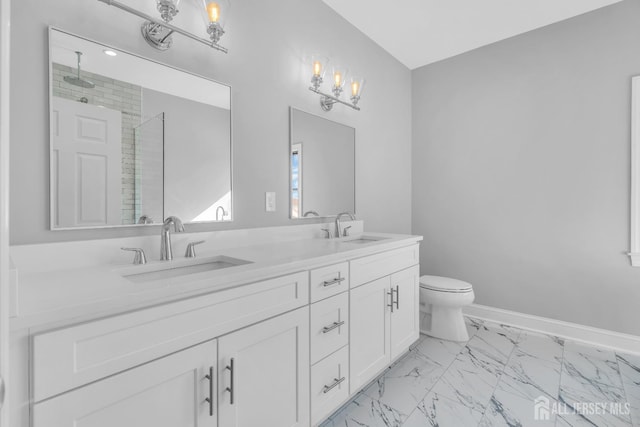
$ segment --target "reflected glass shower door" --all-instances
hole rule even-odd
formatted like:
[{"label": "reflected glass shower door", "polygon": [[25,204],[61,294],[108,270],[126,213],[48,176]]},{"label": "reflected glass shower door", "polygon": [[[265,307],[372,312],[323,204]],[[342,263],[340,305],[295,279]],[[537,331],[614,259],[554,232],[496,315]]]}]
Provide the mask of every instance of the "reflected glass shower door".
[{"label": "reflected glass shower door", "polygon": [[145,121],[134,129],[135,150],[134,173],[134,187],[135,223],[162,223],[163,219],[163,164],[164,142],[164,112]]}]

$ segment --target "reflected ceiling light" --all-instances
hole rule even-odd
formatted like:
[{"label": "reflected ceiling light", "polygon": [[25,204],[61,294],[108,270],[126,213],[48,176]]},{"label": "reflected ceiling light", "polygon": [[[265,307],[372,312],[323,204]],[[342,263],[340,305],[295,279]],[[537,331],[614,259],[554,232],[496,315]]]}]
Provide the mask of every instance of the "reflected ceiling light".
[{"label": "reflected ceiling light", "polygon": [[141,31],[144,38],[152,47],[163,51],[169,49],[173,43],[172,36],[174,32],[206,45],[227,54],[227,49],[219,45],[219,41],[224,33],[224,23],[229,13],[230,4],[228,0],[195,0],[205,20],[205,27],[210,39],[200,37],[171,24],[172,19],[179,13],[178,6],[181,0],[155,0],[161,20],[114,0],[97,0],[140,17],[146,20],[142,25]]},{"label": "reflected ceiling light", "polygon": [[[354,76],[348,77],[349,70],[340,64],[336,64],[331,67],[330,89],[332,94],[328,94],[320,89],[325,77],[329,62],[327,58],[321,55],[312,55],[311,62],[312,75],[311,80],[312,86],[308,88],[313,92],[321,95],[320,103],[323,110],[328,112],[332,109],[334,104],[339,103],[359,111],[361,109],[357,105],[359,101],[365,81],[362,77]],[[344,90],[347,80],[351,81],[348,87],[350,94],[350,103],[339,98]]]},{"label": "reflected ceiling light", "polygon": [[115,51],[107,49],[106,49],[102,51],[105,55],[113,57],[117,56],[117,53]]}]

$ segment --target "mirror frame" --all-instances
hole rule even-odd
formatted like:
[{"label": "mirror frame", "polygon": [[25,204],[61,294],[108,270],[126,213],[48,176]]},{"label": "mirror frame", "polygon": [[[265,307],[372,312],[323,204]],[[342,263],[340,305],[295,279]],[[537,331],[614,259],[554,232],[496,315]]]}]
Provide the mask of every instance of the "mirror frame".
[{"label": "mirror frame", "polygon": [[291,153],[293,142],[293,112],[296,110],[315,117],[354,129],[354,152],[353,175],[354,192],[353,197],[353,204],[354,208],[352,214],[356,216],[357,196],[356,161],[357,157],[357,148],[356,144],[357,134],[357,129],[344,123],[329,119],[323,116],[309,112],[303,109],[292,106],[289,106],[289,144],[287,145],[288,151],[287,155],[289,172],[288,177],[289,184],[288,188],[289,214],[289,220],[308,220],[319,219],[334,218],[341,212],[336,212],[335,214],[315,216],[292,218],[292,211],[293,205],[291,196],[292,190],[292,170]]},{"label": "mirror frame", "polygon": [[[68,227],[54,227],[54,181],[52,177],[53,168],[51,155],[52,147],[51,125],[52,121],[53,99],[53,65],[52,32],[55,31],[69,35],[137,58],[209,81],[229,88],[229,161],[230,165],[229,170],[230,210],[229,219],[220,221],[206,221],[184,222],[184,224],[213,224],[234,222],[235,202],[233,187],[234,168],[233,93],[233,89],[231,85],[216,80],[191,71],[187,70],[140,55],[112,45],[87,37],[53,26],[48,26],[48,107],[49,152],[49,230],[54,231],[103,229],[116,228],[129,228],[162,225],[162,222],[147,224],[126,224]],[[165,186],[164,163],[163,159],[163,178],[162,182],[163,200],[162,208],[163,216],[168,214],[165,211]]]}]

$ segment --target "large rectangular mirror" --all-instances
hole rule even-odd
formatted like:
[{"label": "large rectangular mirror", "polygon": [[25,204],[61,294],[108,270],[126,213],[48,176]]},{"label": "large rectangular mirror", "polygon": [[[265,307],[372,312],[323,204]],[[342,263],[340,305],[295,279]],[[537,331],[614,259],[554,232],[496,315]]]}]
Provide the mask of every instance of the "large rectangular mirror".
[{"label": "large rectangular mirror", "polygon": [[290,112],[290,215],[292,219],[333,216],[343,212],[355,213],[355,129],[350,127],[291,107]]},{"label": "large rectangular mirror", "polygon": [[229,86],[93,41],[51,28],[50,34],[50,135],[51,229],[88,228],[161,223],[166,216],[175,215],[185,222],[231,221],[232,215],[231,164],[231,90]]}]

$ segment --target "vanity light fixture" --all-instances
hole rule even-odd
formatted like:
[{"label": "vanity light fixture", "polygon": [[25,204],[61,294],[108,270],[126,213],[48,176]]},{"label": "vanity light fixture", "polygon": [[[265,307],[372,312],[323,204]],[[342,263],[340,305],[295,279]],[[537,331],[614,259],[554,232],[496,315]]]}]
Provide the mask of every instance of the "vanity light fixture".
[{"label": "vanity light fixture", "polygon": [[230,5],[228,0],[195,0],[204,19],[209,39],[200,37],[171,24],[172,19],[179,13],[178,6],[181,0],[155,0],[161,19],[158,19],[115,0],[97,0],[145,19],[141,29],[143,37],[152,47],[164,51],[171,47],[173,33],[177,33],[227,54],[227,49],[219,44],[220,39],[224,33],[224,22],[228,15]]},{"label": "vanity light fixture", "polygon": [[365,80],[361,77],[353,76],[349,79],[350,83],[348,86],[350,94],[350,102],[345,101],[340,98],[347,80],[348,69],[340,65],[333,65],[331,73],[331,94],[322,91],[320,88],[323,82],[328,66],[328,58],[318,55],[313,55],[311,59],[312,76],[311,81],[312,86],[308,88],[313,92],[321,95],[320,103],[323,110],[328,112],[332,109],[334,104],[339,103],[347,106],[359,111],[361,109],[357,105],[360,99]]}]

